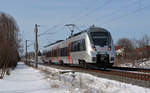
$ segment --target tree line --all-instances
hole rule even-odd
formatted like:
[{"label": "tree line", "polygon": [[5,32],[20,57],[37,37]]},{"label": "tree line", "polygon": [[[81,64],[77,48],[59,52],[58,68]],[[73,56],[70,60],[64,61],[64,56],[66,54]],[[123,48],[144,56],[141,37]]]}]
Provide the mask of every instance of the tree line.
[{"label": "tree line", "polygon": [[118,59],[121,61],[119,62],[130,61],[134,62],[136,60],[141,60],[150,58],[150,37],[147,35],[143,35],[143,37],[139,39],[133,39],[125,38],[121,38],[118,40],[116,45],[119,46],[121,46],[123,49],[123,54],[121,55],[117,55],[117,59]]},{"label": "tree line", "polygon": [[9,74],[9,69],[12,68],[14,69],[16,66],[19,59],[19,50],[20,44],[19,46],[20,40],[18,36],[19,30],[17,23],[16,25],[16,23],[15,19],[11,16],[4,13],[0,13],[0,79],[2,79],[4,77],[5,73]]}]

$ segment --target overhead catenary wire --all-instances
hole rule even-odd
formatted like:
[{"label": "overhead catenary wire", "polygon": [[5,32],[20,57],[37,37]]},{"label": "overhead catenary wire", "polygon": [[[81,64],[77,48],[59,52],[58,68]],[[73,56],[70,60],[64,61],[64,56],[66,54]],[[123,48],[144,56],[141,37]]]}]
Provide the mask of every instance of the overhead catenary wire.
[{"label": "overhead catenary wire", "polygon": [[[96,11],[94,10],[100,9],[104,7],[108,4],[110,4],[112,0],[108,0],[101,6],[99,6],[84,14],[82,14],[84,15],[80,17],[76,20],[74,22],[79,20],[83,17],[87,16],[93,13],[94,12]],[[64,24],[61,24],[63,23],[59,24],[53,26],[49,29],[39,34],[39,36],[46,34],[47,34],[47,32],[56,27],[58,27]],[[115,13],[116,12],[112,12],[110,15]],[[139,0],[140,4],[141,6],[141,0]],[[129,6],[131,5],[126,5]],[[119,11],[121,10],[120,8]],[[41,25],[44,26],[46,25]],[[137,1],[136,0],[136,2],[137,2]],[[133,4],[133,3],[132,2],[132,4]],[[78,28],[78,30],[79,30],[79,29]]]},{"label": "overhead catenary wire", "polygon": [[[86,16],[88,16],[90,12],[91,14],[92,11],[96,11],[96,10],[104,7],[112,1],[113,0],[106,0],[106,2],[101,6],[99,6],[95,8],[84,14],[83,13],[83,17]],[[64,23],[59,23],[61,24],[57,24],[53,26],[47,30],[37,35],[40,36],[47,34],[47,32],[48,32],[53,29],[60,26],[66,24]],[[47,25],[38,25],[41,26],[49,26]],[[82,17],[76,20],[76,21],[81,19]],[[82,30],[77,27],[76,28],[79,30]],[[100,0],[96,0],[98,1]],[[72,17],[72,19],[73,19],[73,18]]]},{"label": "overhead catenary wire", "polygon": [[[79,21],[79,20],[82,21],[79,19],[83,19],[82,18],[87,16],[91,14],[97,10],[102,8],[111,3],[112,0],[107,0],[104,4],[93,9],[84,14],[77,19],[72,22]],[[58,27],[65,24],[62,23],[60,24],[58,24],[53,26],[49,29],[39,34],[39,36],[46,34],[47,34],[47,32],[56,27]],[[48,26],[46,25],[39,25],[42,26]],[[141,5],[141,0],[139,0],[140,2]],[[98,1],[99,1],[100,0],[98,0]],[[137,1],[136,0],[136,2],[137,2]],[[120,10],[120,9],[119,8],[119,10]],[[113,13],[112,12],[112,14],[113,14]]]},{"label": "overhead catenary wire", "polygon": [[38,35],[40,38],[40,36],[51,35],[55,34],[57,32],[50,32],[52,33],[48,32],[50,33],[46,32],[48,33],[43,33]]},{"label": "overhead catenary wire", "polygon": [[[60,26],[62,24],[58,24],[56,25],[55,25],[50,28],[39,34],[37,35],[39,36],[47,34],[48,32],[55,28]],[[54,33],[53,31],[52,33]]]},{"label": "overhead catenary wire", "polygon": [[[86,17],[88,16],[97,10],[97,9],[100,9],[106,6],[106,5],[111,3],[111,0],[107,0],[103,6],[100,6],[91,10],[94,10],[95,9],[95,11],[90,11],[89,12],[84,14],[78,18],[77,20],[74,21],[75,22],[75,21],[79,21],[79,20],[81,21],[80,19],[82,19],[83,17]],[[131,13],[124,14],[117,17],[113,18],[111,20],[106,21],[106,24],[107,24],[107,22],[110,22],[110,23],[114,21],[118,20],[126,16],[128,16],[133,13],[132,12],[135,13],[138,12],[139,10],[142,10],[143,8],[139,8],[139,10],[137,9],[138,10],[132,11]],[[53,26],[49,29],[39,34],[39,36],[46,35],[49,31],[53,29],[62,26],[62,25],[65,25],[62,22],[61,24],[58,24]],[[132,3],[126,6],[129,6],[135,3]],[[119,11],[121,11],[121,8],[119,8]],[[112,14],[116,12],[112,12]],[[82,30],[77,28],[78,30]],[[137,2],[137,1],[136,1]],[[116,11],[117,12],[117,11]],[[111,14],[110,15],[111,15]],[[109,16],[108,16],[109,17]],[[105,23],[105,22],[104,22]]]},{"label": "overhead catenary wire", "polygon": [[[102,23],[103,24],[108,24],[112,22],[120,19],[126,16],[130,16],[128,15],[139,12],[144,9],[149,7],[149,5],[147,6],[142,7],[142,1],[141,0],[138,0],[134,1],[134,2],[127,5],[122,8],[128,8],[128,7],[133,5],[134,4],[135,6],[136,3],[140,5],[139,6],[136,10],[134,10],[129,13],[118,16],[111,19],[107,21],[107,20]],[[108,15],[104,15],[103,17],[105,17],[102,19],[106,19],[104,18],[109,17],[116,14],[117,13],[118,13],[123,9],[121,8],[117,9],[116,11],[114,11]],[[99,18],[94,19],[97,21],[98,19]]]},{"label": "overhead catenary wire", "polygon": [[[96,9],[100,9],[104,7],[108,4],[111,3],[112,0],[103,0],[107,2],[104,2],[104,4],[93,9],[89,11],[82,15],[77,19],[75,21],[81,20],[83,16],[84,17],[87,16],[92,12],[98,10]],[[80,27],[75,26],[76,29],[80,31],[82,30],[78,28]],[[64,25],[66,23],[60,23],[62,24],[58,24],[57,26]],[[98,1],[100,0],[96,0]],[[73,19],[72,17],[71,19]],[[73,22],[74,24],[74,21]]]},{"label": "overhead catenary wire", "polygon": [[80,21],[84,18],[95,12],[97,11],[95,10],[98,10],[99,8],[99,10],[105,7],[106,7],[106,5],[110,4],[112,0],[105,0],[105,3],[104,4],[93,9],[87,12],[76,19],[71,22],[75,23],[76,21]]},{"label": "overhead catenary wire", "polygon": [[142,11],[142,10],[147,8],[150,7],[150,3],[149,5],[139,8],[137,8],[137,9],[130,12],[126,14],[118,16],[118,17],[113,18],[110,20],[103,22],[103,24],[110,24],[112,22],[119,20],[124,17],[131,16],[129,15],[137,13],[141,11]]},{"label": "overhead catenary wire", "polygon": [[[123,9],[125,9],[129,8],[137,3],[138,3],[140,2],[136,0],[136,1],[133,2],[123,6],[119,8],[118,9],[111,12],[105,15],[101,16],[100,15],[101,19],[105,19],[111,17],[113,15],[115,15],[121,12],[122,12]],[[98,18],[97,18],[93,20],[95,20],[96,21],[100,19]]]}]

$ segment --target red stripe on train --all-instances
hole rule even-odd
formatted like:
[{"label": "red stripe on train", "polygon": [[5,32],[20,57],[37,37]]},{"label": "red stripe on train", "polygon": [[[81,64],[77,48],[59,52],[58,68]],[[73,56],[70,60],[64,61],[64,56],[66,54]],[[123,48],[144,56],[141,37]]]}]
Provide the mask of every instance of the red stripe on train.
[{"label": "red stripe on train", "polygon": [[68,57],[68,63],[72,64],[71,63],[70,52],[70,49],[71,43],[68,43],[68,47],[67,51]]},{"label": "red stripe on train", "polygon": [[58,52],[59,54],[59,49],[58,46],[56,52],[57,58],[57,62],[59,65],[59,57]]}]

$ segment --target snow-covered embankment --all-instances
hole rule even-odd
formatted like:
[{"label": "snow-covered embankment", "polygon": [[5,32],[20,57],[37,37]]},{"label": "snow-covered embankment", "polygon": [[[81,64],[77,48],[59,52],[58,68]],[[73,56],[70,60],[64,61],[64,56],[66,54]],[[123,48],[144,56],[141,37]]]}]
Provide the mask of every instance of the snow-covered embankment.
[{"label": "snow-covered embankment", "polygon": [[111,80],[106,79],[98,77],[88,74],[77,72],[75,72],[71,70],[63,70],[50,67],[40,66],[40,69],[48,71],[48,74],[47,72],[46,77],[49,83],[51,88],[59,89],[63,89],[69,92],[66,93],[150,93],[150,89],[137,86],[129,84],[122,83],[117,81]]}]

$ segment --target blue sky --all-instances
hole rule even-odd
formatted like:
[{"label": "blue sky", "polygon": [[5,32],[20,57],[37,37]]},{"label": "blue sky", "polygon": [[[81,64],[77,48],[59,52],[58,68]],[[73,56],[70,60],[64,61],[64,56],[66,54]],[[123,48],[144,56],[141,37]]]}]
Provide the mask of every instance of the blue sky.
[{"label": "blue sky", "polygon": [[[94,24],[101,27],[108,29],[110,31],[115,42],[120,38],[125,37],[133,39],[134,38],[140,38],[144,35],[146,34],[150,37],[150,0],[0,0],[0,11],[7,13],[14,17],[18,23],[23,40],[30,40],[29,43],[31,45],[29,48],[30,51],[34,49],[32,43],[34,39],[34,24],[39,24],[44,26],[39,27],[39,33],[41,33],[49,29],[48,33],[54,33],[52,34],[47,34],[39,37],[39,44],[41,50],[43,46],[60,39],[65,39],[69,34],[70,36],[70,32],[68,28],[64,26],[66,24],[73,23],[77,25],[81,30],[85,29],[91,25]],[[76,28],[75,32],[80,32]]]}]

